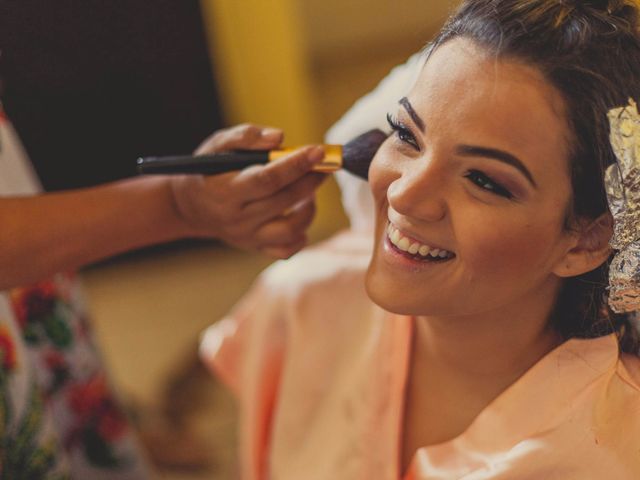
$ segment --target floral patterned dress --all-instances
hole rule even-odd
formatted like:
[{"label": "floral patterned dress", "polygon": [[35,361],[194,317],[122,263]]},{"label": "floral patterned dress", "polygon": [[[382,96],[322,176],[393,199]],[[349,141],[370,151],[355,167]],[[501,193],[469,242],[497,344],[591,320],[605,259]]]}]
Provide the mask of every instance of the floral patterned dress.
[{"label": "floral patterned dress", "polygon": [[[0,293],[0,480],[73,479],[137,480],[150,478],[150,471],[131,428],[110,387],[103,363],[95,344],[78,279],[73,272],[65,272],[37,284]],[[9,123],[0,108],[0,196],[36,194],[40,191],[39,184]]]}]

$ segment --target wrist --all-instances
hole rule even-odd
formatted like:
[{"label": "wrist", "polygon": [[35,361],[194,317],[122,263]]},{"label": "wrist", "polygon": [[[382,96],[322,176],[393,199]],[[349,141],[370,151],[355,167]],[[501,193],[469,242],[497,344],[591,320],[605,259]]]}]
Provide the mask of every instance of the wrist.
[{"label": "wrist", "polygon": [[216,232],[212,231],[215,225],[200,225],[201,221],[199,221],[203,216],[202,208],[202,203],[198,201],[198,195],[203,195],[203,189],[204,178],[199,175],[172,175],[166,177],[170,198],[171,211],[178,231],[182,237],[208,237],[213,238],[217,237]]},{"label": "wrist", "polygon": [[163,177],[167,206],[168,221],[172,226],[173,230],[178,238],[184,238],[197,236],[188,219],[189,204],[180,191],[185,187],[181,184],[185,181],[184,175],[168,175]]},{"label": "wrist", "polygon": [[[175,196],[173,184],[174,176],[162,175],[153,175],[129,180],[124,182],[134,182],[133,191],[138,203],[133,206],[140,216],[139,221],[146,225],[145,229],[151,234],[150,243],[176,240],[194,235],[185,219],[181,213]],[[124,187],[129,191],[129,187]]]}]

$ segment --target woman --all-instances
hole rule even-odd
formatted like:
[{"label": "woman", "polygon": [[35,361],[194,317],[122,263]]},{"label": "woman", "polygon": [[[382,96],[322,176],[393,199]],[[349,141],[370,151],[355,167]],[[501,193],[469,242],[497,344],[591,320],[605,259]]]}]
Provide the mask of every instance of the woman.
[{"label": "woman", "polygon": [[[364,279],[357,267],[334,277],[326,259],[339,240],[329,244],[310,266],[317,270],[311,282],[290,285],[278,275],[266,275],[230,317],[206,337],[219,343],[208,360],[239,395],[243,417],[241,432],[243,466],[246,478],[424,479],[547,478],[638,478],[640,474],[640,363],[635,332],[628,316],[610,311],[606,303],[607,271],[613,227],[605,193],[604,170],[617,162],[609,137],[608,112],[640,97],[640,42],[637,5],[627,1],[471,0],[464,2],[426,52],[427,60],[414,86],[388,119],[394,133],[374,157],[369,176],[376,209],[373,255]],[[361,279],[368,295],[381,309],[368,304],[363,289],[347,290]],[[633,236],[638,226],[631,224],[626,232]]]}]

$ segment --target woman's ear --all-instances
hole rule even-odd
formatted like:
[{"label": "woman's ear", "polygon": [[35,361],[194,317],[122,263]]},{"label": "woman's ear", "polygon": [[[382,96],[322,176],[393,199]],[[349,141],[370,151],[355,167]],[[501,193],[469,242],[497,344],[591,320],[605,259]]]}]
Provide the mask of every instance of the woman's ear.
[{"label": "woman's ear", "polygon": [[613,220],[610,213],[606,212],[596,219],[592,221],[581,224],[578,231],[575,234],[573,246],[559,262],[553,272],[560,277],[570,277],[577,276],[595,269],[608,259],[612,251],[609,245],[609,242],[613,234]]}]

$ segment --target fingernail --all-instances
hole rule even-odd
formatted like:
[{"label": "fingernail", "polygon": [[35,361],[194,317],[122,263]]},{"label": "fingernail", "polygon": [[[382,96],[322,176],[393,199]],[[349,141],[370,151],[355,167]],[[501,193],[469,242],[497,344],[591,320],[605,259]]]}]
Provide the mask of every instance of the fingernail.
[{"label": "fingernail", "polygon": [[320,162],[324,157],[325,154],[324,149],[322,146],[316,146],[311,149],[311,150],[308,155],[308,159],[311,164],[315,164]]},{"label": "fingernail", "polygon": [[282,131],[280,129],[268,127],[269,128],[266,128],[262,129],[261,135],[263,139],[272,140],[278,139],[282,135]]}]

